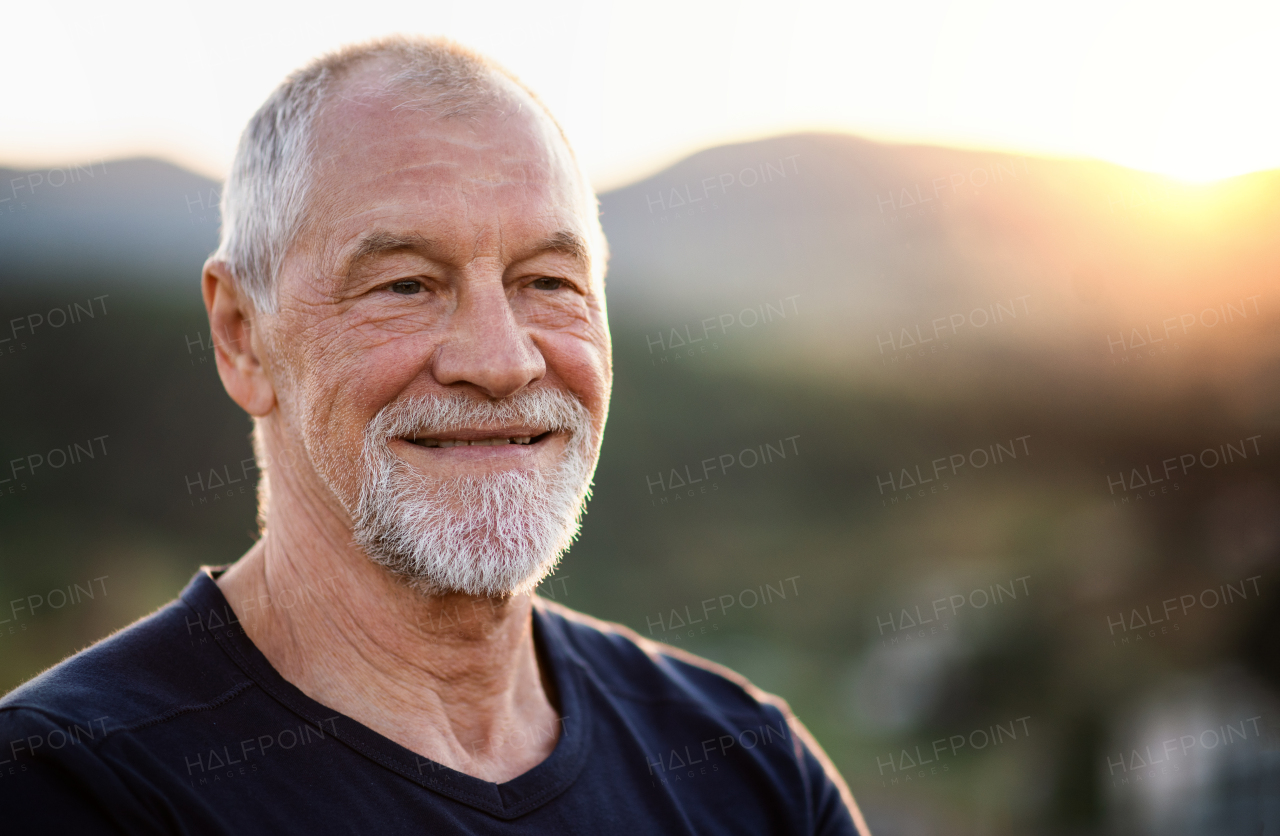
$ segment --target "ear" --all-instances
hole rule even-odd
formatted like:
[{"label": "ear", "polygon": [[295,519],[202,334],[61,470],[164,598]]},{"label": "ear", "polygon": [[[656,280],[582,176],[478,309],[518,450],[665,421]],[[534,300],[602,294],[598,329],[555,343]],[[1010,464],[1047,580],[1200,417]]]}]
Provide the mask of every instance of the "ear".
[{"label": "ear", "polygon": [[242,293],[225,262],[210,259],[204,266],[202,278],[202,293],[209,319],[218,372],[226,390],[233,400],[252,416],[264,417],[274,409],[276,401],[274,388],[260,360],[253,333],[257,313],[248,297]]}]

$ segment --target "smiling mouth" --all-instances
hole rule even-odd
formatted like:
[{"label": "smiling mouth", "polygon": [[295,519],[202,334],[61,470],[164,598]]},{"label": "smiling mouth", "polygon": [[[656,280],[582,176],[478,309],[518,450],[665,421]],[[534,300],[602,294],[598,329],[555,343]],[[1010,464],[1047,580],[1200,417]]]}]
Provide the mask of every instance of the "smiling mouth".
[{"label": "smiling mouth", "polygon": [[537,443],[550,436],[552,432],[548,431],[539,434],[516,436],[492,436],[480,438],[432,437],[407,438],[403,439],[418,446],[431,448],[476,447],[487,447],[513,445],[525,446]]}]

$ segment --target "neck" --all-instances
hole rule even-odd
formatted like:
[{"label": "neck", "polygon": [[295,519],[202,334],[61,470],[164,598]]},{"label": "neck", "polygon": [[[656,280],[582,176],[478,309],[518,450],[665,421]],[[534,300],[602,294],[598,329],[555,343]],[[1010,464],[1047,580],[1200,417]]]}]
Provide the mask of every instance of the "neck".
[{"label": "neck", "polygon": [[559,720],[552,702],[554,690],[540,663],[532,637],[531,595],[492,600],[460,594],[427,597],[370,560],[352,543],[349,523],[319,503],[307,502],[303,494],[273,473],[264,537],[217,581],[249,637],[279,673],[309,697],[344,714],[422,756],[469,775],[500,783],[522,774],[549,756],[556,743]]}]

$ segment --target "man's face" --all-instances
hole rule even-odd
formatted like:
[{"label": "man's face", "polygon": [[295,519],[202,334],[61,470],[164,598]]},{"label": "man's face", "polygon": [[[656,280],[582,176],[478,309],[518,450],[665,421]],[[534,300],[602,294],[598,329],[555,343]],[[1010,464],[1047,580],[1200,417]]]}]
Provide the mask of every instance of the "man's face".
[{"label": "man's face", "polygon": [[[532,101],[514,90],[503,111],[445,120],[378,98],[333,96],[319,121],[308,225],[289,252],[279,278],[279,312],[269,325],[270,361],[283,426],[316,468],[310,485],[351,519],[358,540],[377,561],[432,587],[495,595],[522,590],[548,569],[572,535],[603,430],[612,376],[602,283],[591,272],[593,206],[588,206],[563,143]],[[484,561],[484,579],[471,578],[464,564]],[[423,568],[432,561],[450,562],[448,571]],[[556,554],[514,555],[526,549]],[[504,574],[503,561],[521,564]]]}]

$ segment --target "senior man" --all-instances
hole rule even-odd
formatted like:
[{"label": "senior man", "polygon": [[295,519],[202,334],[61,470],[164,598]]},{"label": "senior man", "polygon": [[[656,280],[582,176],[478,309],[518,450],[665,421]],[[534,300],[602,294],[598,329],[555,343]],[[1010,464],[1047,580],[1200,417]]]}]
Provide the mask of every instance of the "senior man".
[{"label": "senior man", "polygon": [[866,829],[840,777],[786,705],[726,670],[533,596],[578,530],[606,419],[612,373],[603,284],[606,250],[593,194],[555,120],[526,88],[491,62],[445,41],[396,38],[346,49],[319,59],[284,81],[246,127],[225,191],[223,242],[204,268],[203,287],[221,379],[230,396],[254,418],[262,536],[231,568],[203,570],[175,602],[8,694],[0,705],[2,827],[13,832],[167,834],[339,833],[852,834]]}]

